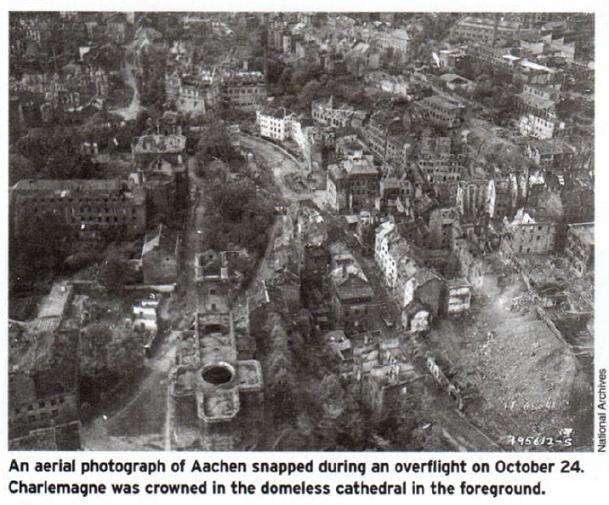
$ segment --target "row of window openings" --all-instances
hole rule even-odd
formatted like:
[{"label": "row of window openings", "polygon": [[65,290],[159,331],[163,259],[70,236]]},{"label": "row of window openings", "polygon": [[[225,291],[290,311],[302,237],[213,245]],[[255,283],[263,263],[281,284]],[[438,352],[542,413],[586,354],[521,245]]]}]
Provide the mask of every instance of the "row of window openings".
[{"label": "row of window openings", "polygon": [[541,240],[541,236],[537,235],[535,238],[536,242],[537,241]]},{"label": "row of window openings", "polygon": [[[58,398],[60,399],[53,399],[48,402],[50,406],[54,406],[59,404],[63,404],[66,400],[62,397]],[[45,408],[47,405],[45,401],[39,401],[38,403],[38,407],[41,408]],[[27,406],[27,411],[33,411],[34,409],[34,404],[31,404]],[[16,408],[15,410],[15,414],[19,414],[21,413],[21,409],[20,408]]]},{"label": "row of window openings", "polygon": [[[48,412],[42,412],[38,415],[38,419],[43,420],[47,419],[49,416]],[[33,414],[31,414],[27,416],[28,423],[29,422],[34,422],[37,420],[37,416]],[[53,409],[50,414],[51,419],[57,417],[59,413],[57,409]]]},{"label": "row of window openings", "polygon": [[430,175],[429,177],[429,181],[432,182],[443,182],[459,180],[460,179],[460,175],[450,176],[443,176],[441,180],[441,181],[436,178],[434,180],[434,177]]},{"label": "row of window openings", "polygon": [[456,119],[456,115],[451,115],[451,113],[447,111],[438,110],[434,109],[427,109],[428,114],[434,118],[447,121],[451,121]]},{"label": "row of window openings", "polygon": [[[104,212],[107,214],[113,211],[120,214],[120,209],[113,208],[111,209],[107,207],[103,208],[97,207],[98,208],[86,207],[82,207],[78,208],[70,207],[70,211],[71,209],[73,214],[74,212],[85,213],[100,213]],[[122,214],[125,215],[127,214],[128,208],[122,207]],[[36,213],[39,211],[38,207],[33,207],[33,212]],[[136,213],[136,208],[130,207],[132,211],[132,215]],[[46,208],[40,210],[47,210]]]},{"label": "row of window openings", "polygon": [[[92,216],[90,217],[81,216],[77,217],[71,217],[71,223],[84,222],[96,222],[100,223],[104,222],[108,223],[112,222],[117,223],[119,222],[119,216],[113,216],[113,219],[111,219],[111,216],[106,216],[105,219],[101,216],[97,216],[97,220]],[[121,216],[120,222],[124,222],[128,221],[128,216]],[[137,220],[137,216],[133,215],[131,220],[136,221]],[[37,215],[36,218],[39,222],[43,219]]]},{"label": "row of window openings", "polygon": [[39,202],[43,203],[50,202],[50,203],[59,202],[57,203],[66,202],[73,203],[75,200],[80,203],[97,202],[119,202],[125,199],[117,197],[93,198],[75,199],[71,197],[67,198],[55,198],[51,197],[47,198],[43,197],[28,197],[27,200],[34,202]]},{"label": "row of window openings", "polygon": [[228,92],[230,94],[257,94],[263,91],[258,88],[246,88],[244,89],[229,89]]}]

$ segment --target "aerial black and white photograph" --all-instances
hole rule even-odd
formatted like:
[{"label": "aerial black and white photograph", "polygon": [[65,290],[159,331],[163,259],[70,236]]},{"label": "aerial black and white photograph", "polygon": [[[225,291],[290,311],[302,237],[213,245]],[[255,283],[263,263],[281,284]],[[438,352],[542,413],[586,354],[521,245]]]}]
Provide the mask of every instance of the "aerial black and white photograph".
[{"label": "aerial black and white photograph", "polygon": [[595,15],[583,12],[54,12],[14,11],[9,14],[8,131],[8,448],[14,451],[434,451],[539,452],[594,451],[594,221]]}]

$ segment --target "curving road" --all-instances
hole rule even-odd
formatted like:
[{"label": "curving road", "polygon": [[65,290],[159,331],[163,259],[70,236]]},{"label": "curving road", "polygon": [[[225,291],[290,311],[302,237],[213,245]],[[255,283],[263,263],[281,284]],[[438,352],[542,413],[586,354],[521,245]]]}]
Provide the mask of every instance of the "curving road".
[{"label": "curving road", "polygon": [[125,46],[126,51],[124,63],[122,69],[122,73],[125,84],[126,84],[133,89],[133,96],[130,104],[126,107],[112,111],[113,112],[122,116],[126,120],[135,120],[141,108],[140,98],[135,76],[136,68],[133,62],[135,59],[135,54],[134,50],[136,41],[132,41],[129,45]]},{"label": "curving road", "polygon": [[285,178],[297,174],[304,177],[307,173],[305,168],[272,143],[260,138],[256,137],[241,135],[241,146],[252,151],[262,158],[266,166],[272,170],[275,181],[281,192],[282,197],[291,202],[313,199],[316,193],[312,191],[296,192],[286,184]]}]

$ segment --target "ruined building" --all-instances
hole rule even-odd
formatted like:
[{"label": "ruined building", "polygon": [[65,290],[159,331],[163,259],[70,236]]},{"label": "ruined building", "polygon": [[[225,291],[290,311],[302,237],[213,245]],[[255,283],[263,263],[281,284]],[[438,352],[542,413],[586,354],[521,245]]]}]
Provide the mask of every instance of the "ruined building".
[{"label": "ruined building", "polygon": [[137,234],[143,232],[146,225],[145,196],[141,187],[131,185],[118,179],[98,180],[20,180],[10,191],[11,223],[16,234],[27,230],[33,221],[47,222],[53,215],[73,230],[75,235],[85,238],[96,238],[99,234],[112,229],[119,229],[126,234]]},{"label": "ruined building", "polygon": [[571,267],[577,276],[583,276],[586,272],[594,270],[594,223],[569,224],[567,234],[567,245],[565,249],[565,253]]},{"label": "ruined building", "polygon": [[137,172],[131,175],[132,180],[146,189],[146,203],[147,215],[151,224],[156,224],[159,220],[177,210],[185,208],[189,200],[189,182],[185,151],[186,143],[186,137],[179,135],[164,135],[157,134],[138,137],[132,146],[132,155]]},{"label": "ruined building", "polygon": [[239,436],[249,432],[243,426],[255,421],[262,404],[263,386],[261,366],[257,360],[238,360],[232,312],[200,312],[195,315],[194,330],[182,332],[176,357],[176,365],[170,376],[170,393],[173,415],[171,443],[174,448],[202,447],[207,450],[231,450],[246,442]]},{"label": "ruined building", "polygon": [[355,212],[372,209],[375,201],[379,194],[380,173],[374,165],[370,155],[365,155],[362,150],[353,149],[348,158],[342,160],[328,167],[326,198],[329,206],[336,212]]},{"label": "ruined building", "polygon": [[79,381],[77,353],[78,339],[78,325],[70,313],[71,303],[74,296],[73,288],[70,284],[57,283],[42,301],[36,319],[23,323],[13,323],[9,329],[9,443],[10,449],[58,450],[80,450],[80,438]]}]

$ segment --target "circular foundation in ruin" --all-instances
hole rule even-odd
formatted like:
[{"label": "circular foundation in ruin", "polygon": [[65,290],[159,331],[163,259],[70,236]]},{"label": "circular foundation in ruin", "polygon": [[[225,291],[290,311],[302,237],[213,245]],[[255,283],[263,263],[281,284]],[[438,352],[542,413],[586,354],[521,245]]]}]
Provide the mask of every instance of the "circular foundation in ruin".
[{"label": "circular foundation in ruin", "polygon": [[235,375],[235,371],[233,367],[227,363],[216,363],[207,365],[202,369],[201,374],[202,379],[207,383],[213,385],[222,385],[231,382]]}]

